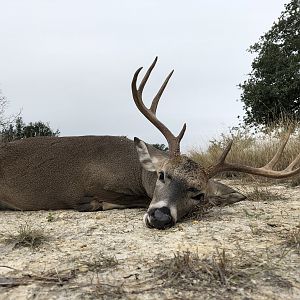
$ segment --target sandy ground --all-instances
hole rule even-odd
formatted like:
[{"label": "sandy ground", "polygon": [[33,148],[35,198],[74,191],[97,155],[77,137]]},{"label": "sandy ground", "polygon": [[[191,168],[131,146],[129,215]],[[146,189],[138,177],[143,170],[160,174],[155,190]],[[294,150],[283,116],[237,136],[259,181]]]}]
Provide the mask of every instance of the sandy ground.
[{"label": "sandy ground", "polygon": [[[282,185],[265,187],[270,195],[268,199],[242,202],[223,208],[216,207],[203,214],[187,219],[170,229],[163,231],[145,228],[142,221],[144,211],[140,209],[117,210],[89,213],[81,213],[73,211],[0,212],[0,299],[174,299],[300,299],[300,253],[296,246],[287,242],[300,225],[300,187],[293,188]],[[217,260],[222,252],[226,257],[225,275],[227,279],[221,283],[222,272],[217,270],[215,276],[211,273],[207,273],[208,283],[198,278],[194,271],[190,277],[176,273],[176,281],[172,276],[172,270],[168,269],[167,262],[174,261],[174,255],[180,256],[185,253],[197,256],[199,261],[211,263]],[[18,246],[12,241],[8,242],[9,237],[17,234],[20,227],[25,224],[41,231],[47,239],[39,246],[34,248]],[[246,193],[254,187],[231,181],[226,183]],[[281,194],[287,199],[280,199],[272,196]],[[185,262],[187,268],[194,268]]]}]

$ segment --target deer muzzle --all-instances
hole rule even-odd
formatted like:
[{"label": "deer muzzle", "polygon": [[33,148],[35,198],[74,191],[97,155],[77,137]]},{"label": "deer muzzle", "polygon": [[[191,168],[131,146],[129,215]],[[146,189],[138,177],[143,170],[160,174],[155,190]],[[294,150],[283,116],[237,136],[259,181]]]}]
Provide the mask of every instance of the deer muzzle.
[{"label": "deer muzzle", "polygon": [[175,222],[175,221],[172,216],[171,213],[170,209],[168,207],[164,206],[165,207],[156,208],[152,208],[146,213],[144,217],[144,221],[147,227],[152,228],[161,229],[165,229],[174,226]]}]

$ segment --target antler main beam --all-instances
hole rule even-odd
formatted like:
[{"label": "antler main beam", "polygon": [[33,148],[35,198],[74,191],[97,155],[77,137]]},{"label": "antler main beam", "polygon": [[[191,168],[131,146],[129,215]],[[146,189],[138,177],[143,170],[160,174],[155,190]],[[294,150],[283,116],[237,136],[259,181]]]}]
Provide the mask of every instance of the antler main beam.
[{"label": "antler main beam", "polygon": [[293,169],[300,161],[300,152],[298,155],[289,165],[288,167],[283,170],[279,171],[273,170],[273,168],[279,160],[288,141],[290,137],[291,131],[289,131],[273,158],[265,166],[258,168],[253,167],[245,165],[234,163],[229,163],[225,162],[227,156],[230,151],[233,142],[231,141],[225,149],[222,154],[216,165],[209,167],[207,171],[207,174],[209,178],[213,177],[217,174],[226,171],[233,171],[245,173],[278,179],[282,178],[286,178],[296,174],[300,173],[300,167]]},{"label": "antler main beam", "polygon": [[138,69],[135,73],[133,77],[131,86],[132,88],[132,93],[134,101],[137,107],[142,114],[162,133],[168,142],[170,158],[175,157],[180,155],[180,142],[185,132],[186,128],[186,124],[183,125],[183,127],[178,136],[174,136],[170,130],[156,117],[156,112],[159,101],[174,71],[173,69],[163,83],[153,100],[149,109],[144,104],[142,97],[143,90],[151,73],[157,62],[158,58],[157,56],[144,76],[138,88],[137,87],[137,79],[142,67]]}]

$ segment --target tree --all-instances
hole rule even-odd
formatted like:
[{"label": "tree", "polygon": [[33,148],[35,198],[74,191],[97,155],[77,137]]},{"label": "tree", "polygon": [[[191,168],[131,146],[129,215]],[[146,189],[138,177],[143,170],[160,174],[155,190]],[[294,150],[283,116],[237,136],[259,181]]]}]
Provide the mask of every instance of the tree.
[{"label": "tree", "polygon": [[0,89],[0,127],[3,127],[8,126],[9,122],[10,123],[14,116],[6,117],[5,115],[5,111],[7,107],[8,103],[7,99],[2,93]]},{"label": "tree", "polygon": [[261,39],[249,48],[248,52],[257,54],[252,63],[252,70],[247,81],[239,85],[242,90],[241,100],[244,104],[245,115],[244,120],[245,124],[257,126],[260,125],[268,125],[271,123],[277,123],[284,119],[295,121],[300,121],[300,4],[299,0],[291,0],[285,7],[278,20],[273,25],[269,31],[259,38]]},{"label": "tree", "polygon": [[14,124],[11,124],[2,130],[1,134],[2,138],[2,141],[7,142],[31,137],[42,136],[57,136],[60,134],[59,130],[54,131],[50,128],[49,124],[46,124],[40,121],[36,122],[31,122],[26,125],[23,121],[22,117],[18,117],[15,122]]},{"label": "tree", "polygon": [[0,89],[0,123],[2,123],[3,117],[7,102],[5,97],[2,94]]}]

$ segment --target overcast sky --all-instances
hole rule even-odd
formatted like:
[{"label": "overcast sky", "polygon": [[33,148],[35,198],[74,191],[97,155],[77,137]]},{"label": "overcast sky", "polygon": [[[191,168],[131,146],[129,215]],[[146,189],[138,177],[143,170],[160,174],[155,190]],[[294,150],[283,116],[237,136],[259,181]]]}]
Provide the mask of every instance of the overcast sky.
[{"label": "overcast sky", "polygon": [[187,122],[187,130],[182,143],[185,150],[195,146],[205,147],[208,141],[238,123],[237,116],[243,114],[238,84],[246,79],[251,69],[252,56],[245,50],[267,31],[279,16],[288,0],[202,0],[186,1],[164,0],[84,0],[0,0],[0,89],[10,102],[8,113],[18,112],[21,108],[25,122],[42,120],[50,122],[51,127],[60,130],[62,135],[126,135],[130,138],[137,136],[149,143],[166,143],[160,133],[139,113],[132,99],[130,85],[134,71],[141,66],[148,67],[156,55],[160,59],[144,92],[146,103],[150,102],[167,74],[174,68],[175,72],[161,100],[158,110],[158,117],[177,135],[183,123]]}]

